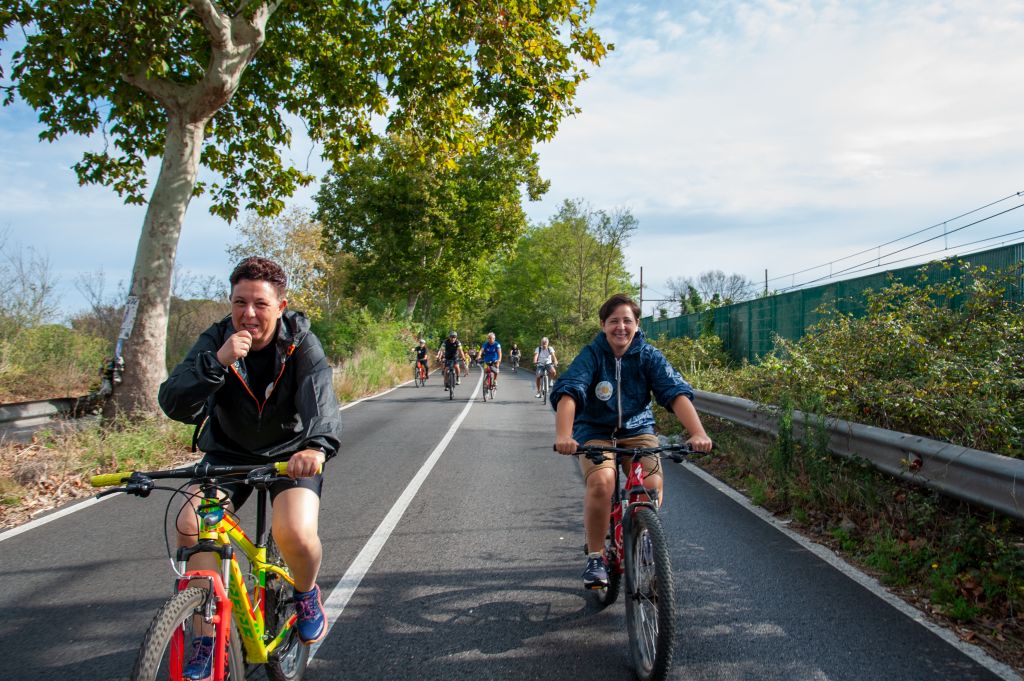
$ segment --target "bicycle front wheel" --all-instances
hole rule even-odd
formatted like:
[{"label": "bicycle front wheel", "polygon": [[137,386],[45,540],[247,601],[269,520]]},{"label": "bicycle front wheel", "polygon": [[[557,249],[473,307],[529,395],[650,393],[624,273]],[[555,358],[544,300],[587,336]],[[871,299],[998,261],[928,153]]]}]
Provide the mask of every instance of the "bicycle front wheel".
[{"label": "bicycle front wheel", "polygon": [[[205,602],[208,595],[207,590],[196,587],[191,587],[175,594],[161,607],[146,633],[131,675],[132,681],[180,681],[183,668],[187,663],[192,651],[192,640],[201,621]],[[244,681],[245,675],[244,662],[239,637],[232,622],[232,631],[229,639],[227,667],[223,677],[235,681]]]},{"label": "bicycle front wheel", "polygon": [[660,681],[665,678],[671,666],[673,654],[675,613],[674,586],[668,549],[659,517],[650,507],[639,507],[633,512],[624,550],[627,596],[626,602],[627,628],[631,655],[637,676],[642,681]]},{"label": "bicycle front wheel", "polygon": [[[308,661],[310,649],[299,638],[297,632],[293,627],[288,638],[271,656],[265,666],[267,678],[271,681],[300,681],[303,677]],[[287,581],[272,572],[268,572],[266,580],[266,599],[264,612],[265,630],[274,637],[295,613],[295,605],[291,602],[292,588]],[[267,547],[267,563],[284,566],[284,561],[271,535]]]}]

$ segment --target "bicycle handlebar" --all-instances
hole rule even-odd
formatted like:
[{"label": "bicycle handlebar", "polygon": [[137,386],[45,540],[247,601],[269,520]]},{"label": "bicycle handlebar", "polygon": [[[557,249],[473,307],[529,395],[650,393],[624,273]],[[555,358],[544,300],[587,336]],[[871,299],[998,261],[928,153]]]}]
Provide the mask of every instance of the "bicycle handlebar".
[{"label": "bicycle handlebar", "polygon": [[[591,446],[579,445],[574,455],[583,455],[597,464],[609,458],[606,453],[622,454],[631,455],[634,460],[644,456],[665,454],[660,458],[669,458],[679,464],[683,461],[684,455],[694,453],[692,447],[686,443],[672,444],[646,448],[640,447],[628,448],[608,446]],[[553,444],[553,450],[557,450]]]},{"label": "bicycle handlebar", "polygon": [[[180,468],[147,472],[139,471],[130,471],[95,475],[90,478],[90,485],[94,487],[108,487],[120,485],[127,485],[123,488],[101,492],[101,496],[119,491],[146,496],[153,488],[152,480],[161,479],[205,479],[229,475],[246,474],[245,482],[261,482],[271,477],[286,477],[288,461],[266,464],[226,465],[215,465],[207,463],[199,463]],[[322,465],[318,471],[322,472]]]}]

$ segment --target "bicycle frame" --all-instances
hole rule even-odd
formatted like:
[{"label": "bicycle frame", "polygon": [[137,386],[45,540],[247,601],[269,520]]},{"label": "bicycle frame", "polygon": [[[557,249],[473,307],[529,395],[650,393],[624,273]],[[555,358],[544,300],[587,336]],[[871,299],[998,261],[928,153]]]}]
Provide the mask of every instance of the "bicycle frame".
[{"label": "bicycle frame", "polygon": [[614,556],[609,557],[609,568],[615,570],[621,574],[624,570],[623,560],[624,542],[624,528],[628,528],[630,518],[636,506],[648,506],[657,512],[659,504],[656,498],[652,498],[652,491],[643,486],[644,476],[642,463],[635,455],[629,466],[629,471],[625,485],[620,487],[621,474],[620,466],[616,465],[615,469],[616,473],[611,516],[614,529],[613,543],[614,547]]},{"label": "bicycle frame", "polygon": [[[207,519],[221,513],[223,501],[204,499],[199,508],[200,524],[199,541],[193,546],[179,548],[177,555],[179,578],[176,582],[179,592],[185,589],[195,580],[208,580],[215,603],[212,621],[217,624],[215,642],[215,670],[223,670],[230,628],[222,624],[231,620],[232,614],[243,644],[246,663],[259,664],[266,663],[271,655],[289,636],[296,619],[294,615],[282,627],[280,632],[270,642],[264,642],[265,628],[264,610],[267,574],[272,572],[294,586],[293,578],[281,567],[267,563],[267,537],[269,533],[266,527],[267,490],[259,488],[257,498],[257,523],[256,542],[252,541],[234,518],[225,513],[213,526],[207,526]],[[219,554],[221,561],[221,571],[205,570],[186,570],[188,557],[204,551]],[[235,547],[245,555],[250,563],[255,580],[254,599],[250,599],[247,587],[234,551]],[[180,631],[175,637],[175,643],[181,638]]]}]

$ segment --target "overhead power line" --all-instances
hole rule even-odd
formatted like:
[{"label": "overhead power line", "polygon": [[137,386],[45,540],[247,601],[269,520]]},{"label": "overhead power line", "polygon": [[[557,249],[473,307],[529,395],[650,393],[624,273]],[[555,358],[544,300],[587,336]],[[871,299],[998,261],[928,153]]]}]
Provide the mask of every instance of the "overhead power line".
[{"label": "overhead power line", "polygon": [[[974,221],[954,229],[948,229],[949,224],[1016,197],[1024,196],[1024,191],[1020,191],[943,221],[878,245],[828,262],[817,266],[766,279],[765,284],[783,279],[794,278],[798,275],[830,267],[829,274],[781,289],[779,293],[792,290],[841,275],[864,269],[872,269],[883,266],[882,260],[940,238],[946,239],[952,234],[977,225],[1022,207],[1023,203]],[[943,227],[943,233],[901,248],[882,254],[881,249],[934,229]],[[871,259],[836,270],[834,265],[868,253],[873,253]],[[755,284],[751,289],[761,289],[760,284]],[[951,249],[947,247],[937,252]],[[871,267],[869,263],[877,263]]]}]

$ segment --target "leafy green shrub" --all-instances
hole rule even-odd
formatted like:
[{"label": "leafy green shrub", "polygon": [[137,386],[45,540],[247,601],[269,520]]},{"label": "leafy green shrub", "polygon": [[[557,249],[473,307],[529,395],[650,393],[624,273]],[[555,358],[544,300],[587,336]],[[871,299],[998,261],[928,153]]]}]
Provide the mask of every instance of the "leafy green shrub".
[{"label": "leafy green shrub", "polygon": [[778,340],[776,350],[755,367],[745,367],[732,376],[733,394],[777,405],[788,395],[799,410],[824,410],[828,415],[1014,456],[1024,455],[1024,318],[1021,305],[1006,294],[1019,284],[1019,272],[995,273],[960,264],[940,264],[952,273],[946,282],[926,283],[926,268],[922,269],[922,282],[916,286],[895,283],[877,292],[867,292],[867,315],[859,318],[833,312],[797,342]]},{"label": "leafy green shrub", "polygon": [[409,327],[407,322],[389,318],[377,319],[366,308],[353,311],[342,318],[335,318],[314,323],[313,329],[323,343],[329,358],[341,366],[335,377],[335,388],[341,400],[349,400],[395,384],[408,378],[410,362],[410,350],[418,341],[419,334]]},{"label": "leafy green shrub", "polygon": [[80,334],[62,325],[43,325],[19,330],[0,342],[0,401],[6,402],[49,397],[62,397],[84,395],[99,384],[99,368],[109,344],[102,339]]}]

